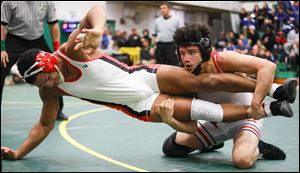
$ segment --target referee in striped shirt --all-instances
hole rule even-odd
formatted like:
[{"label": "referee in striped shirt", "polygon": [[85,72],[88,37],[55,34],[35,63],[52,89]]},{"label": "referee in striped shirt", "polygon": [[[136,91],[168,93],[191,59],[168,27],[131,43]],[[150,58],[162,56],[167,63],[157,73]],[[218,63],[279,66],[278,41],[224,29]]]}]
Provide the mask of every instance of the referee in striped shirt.
[{"label": "referee in striped shirt", "polygon": [[[46,42],[43,35],[44,31],[44,20],[48,23],[50,29],[54,51],[60,47],[60,34],[57,16],[55,6],[52,1],[3,1],[1,5],[1,105],[2,103],[2,95],[4,84],[5,78],[9,73],[13,65],[18,61],[20,54],[32,48],[39,48],[47,52],[52,52]],[[60,110],[57,117],[58,120],[67,120],[68,118],[62,112],[63,105],[63,101],[62,96],[59,100]]]},{"label": "referee in striped shirt", "polygon": [[160,6],[160,8],[162,15],[155,20],[155,30],[153,36],[156,37],[156,49],[155,53],[156,61],[159,64],[165,64],[177,66],[179,65],[179,59],[175,52],[176,52],[176,45],[175,47],[173,36],[176,30],[176,29],[180,27],[180,21],[176,17],[171,15],[170,12],[170,4],[167,2],[163,2]]}]

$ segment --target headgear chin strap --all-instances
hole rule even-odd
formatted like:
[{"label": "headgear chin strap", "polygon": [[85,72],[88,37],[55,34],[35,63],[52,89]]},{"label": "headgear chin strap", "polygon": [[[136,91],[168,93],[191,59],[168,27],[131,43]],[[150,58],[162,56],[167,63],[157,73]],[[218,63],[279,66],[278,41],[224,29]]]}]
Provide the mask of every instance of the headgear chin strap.
[{"label": "headgear chin strap", "polygon": [[204,62],[205,61],[203,61],[199,63],[193,71],[192,73],[196,75],[199,75],[200,74],[202,69],[201,66]]},{"label": "headgear chin strap", "polygon": [[[26,71],[25,72],[23,78],[24,79],[28,77],[32,76],[40,72],[47,72],[45,73],[53,72],[57,71],[60,77],[60,83],[64,81],[64,77],[60,71],[57,66],[58,62],[56,57],[51,54],[47,52],[41,51],[41,52],[37,54],[35,61],[37,61]],[[31,72],[30,71],[36,66],[39,68],[35,70]]]}]

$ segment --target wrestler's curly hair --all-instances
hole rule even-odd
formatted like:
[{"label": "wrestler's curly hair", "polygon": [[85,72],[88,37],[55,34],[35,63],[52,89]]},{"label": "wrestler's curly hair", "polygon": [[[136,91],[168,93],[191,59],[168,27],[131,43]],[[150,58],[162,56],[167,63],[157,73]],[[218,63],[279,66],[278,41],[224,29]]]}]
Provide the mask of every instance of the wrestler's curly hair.
[{"label": "wrestler's curly hair", "polygon": [[[31,49],[30,49],[21,54],[18,62],[17,63],[18,70],[21,76],[24,76],[25,72],[35,63],[35,58],[40,51],[44,51],[43,50],[35,48]],[[25,81],[30,84],[34,84],[34,83],[36,79],[38,74],[36,74],[29,77],[25,78]],[[33,71],[37,69],[39,67],[35,66],[31,71]]]},{"label": "wrestler's curly hair", "polygon": [[[185,47],[191,45],[198,45],[201,53],[202,58],[204,61],[208,61],[210,58],[211,53],[212,49],[211,42],[209,39],[209,33],[208,28],[202,25],[196,24],[192,24],[177,29],[173,37],[175,43],[177,47],[177,52],[180,46],[181,47]],[[178,56],[180,56],[179,53]]]}]

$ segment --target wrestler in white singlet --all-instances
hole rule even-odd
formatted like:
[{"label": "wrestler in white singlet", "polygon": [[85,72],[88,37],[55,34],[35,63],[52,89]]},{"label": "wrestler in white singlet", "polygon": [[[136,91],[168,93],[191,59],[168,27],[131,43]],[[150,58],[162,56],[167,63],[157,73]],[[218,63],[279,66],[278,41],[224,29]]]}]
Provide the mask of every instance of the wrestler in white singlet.
[{"label": "wrestler in white singlet", "polygon": [[152,106],[155,100],[160,93],[157,82],[156,73],[159,65],[137,66],[130,67],[125,64],[118,61],[106,54],[102,54],[97,58],[88,61],[80,62],[82,61],[73,60],[72,57],[67,57],[60,49],[56,52],[64,61],[75,67],[80,74],[79,78],[72,81],[65,81],[57,86],[58,88],[67,94],[94,103],[100,104],[120,110],[133,117],[144,121],[148,121],[148,117],[150,114]]}]

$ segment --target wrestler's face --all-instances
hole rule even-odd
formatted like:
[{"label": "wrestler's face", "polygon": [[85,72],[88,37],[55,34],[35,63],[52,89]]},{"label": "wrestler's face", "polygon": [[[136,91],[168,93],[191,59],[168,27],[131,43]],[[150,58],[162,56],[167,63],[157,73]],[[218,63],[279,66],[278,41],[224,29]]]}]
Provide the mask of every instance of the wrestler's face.
[{"label": "wrestler's face", "polygon": [[200,51],[198,46],[194,45],[189,45],[191,46],[184,47],[180,47],[179,50],[180,57],[182,62],[185,69],[191,72],[193,72],[199,63],[202,62],[202,59]]},{"label": "wrestler's face", "polygon": [[35,82],[35,85],[39,87],[50,87],[50,88],[58,86],[59,82],[59,77],[58,72],[52,72],[48,73],[42,73],[38,74]]}]

